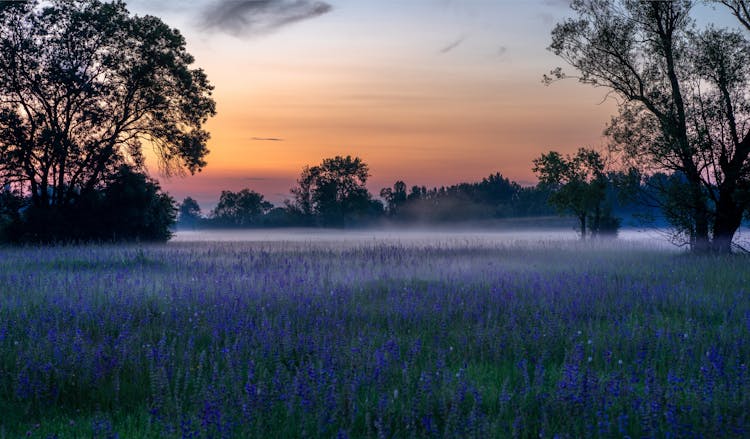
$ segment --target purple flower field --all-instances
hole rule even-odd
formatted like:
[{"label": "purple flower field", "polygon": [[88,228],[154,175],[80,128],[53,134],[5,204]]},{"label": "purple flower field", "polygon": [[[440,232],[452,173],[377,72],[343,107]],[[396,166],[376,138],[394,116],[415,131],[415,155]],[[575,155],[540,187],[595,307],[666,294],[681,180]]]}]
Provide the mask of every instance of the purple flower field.
[{"label": "purple flower field", "polygon": [[750,261],[745,257],[698,257],[626,244],[585,245],[577,242],[415,245],[369,242],[349,245],[314,242],[182,243],[163,246],[0,248],[0,437],[167,437],[202,438],[253,437],[747,437],[750,433]]}]

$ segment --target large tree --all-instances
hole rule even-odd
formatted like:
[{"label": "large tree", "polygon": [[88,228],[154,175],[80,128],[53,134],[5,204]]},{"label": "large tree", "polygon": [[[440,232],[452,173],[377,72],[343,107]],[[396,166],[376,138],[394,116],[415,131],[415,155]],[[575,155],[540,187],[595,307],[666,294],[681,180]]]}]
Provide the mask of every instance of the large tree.
[{"label": "large tree", "polygon": [[[581,82],[606,89],[618,98],[619,111],[608,130],[614,149],[630,164],[638,166],[646,175],[662,171],[678,174],[682,180],[679,200],[672,199],[669,204],[673,209],[677,204],[689,220],[676,225],[689,237],[692,248],[698,251],[730,252],[733,238],[749,205],[746,194],[750,180],[750,118],[748,92],[750,46],[745,36],[735,31],[714,28],[698,29],[691,17],[694,2],[687,0],[660,1],[622,0],[575,0],[570,4],[577,16],[557,25],[553,31],[550,49],[576,69]],[[743,2],[730,2],[738,18],[747,17]],[[548,79],[565,78],[563,71],[557,68]]]},{"label": "large tree", "polygon": [[143,144],[152,147],[165,173],[197,172],[205,166],[206,144],[209,136],[202,126],[216,111],[211,95],[212,88],[202,70],[189,67],[195,60],[186,50],[183,36],[154,16],[132,16],[122,1],[103,2],[98,0],[52,0],[14,3],[0,10],[0,183],[20,188],[37,209],[54,209],[72,206],[80,198],[99,189],[125,164],[138,170],[144,167]]}]

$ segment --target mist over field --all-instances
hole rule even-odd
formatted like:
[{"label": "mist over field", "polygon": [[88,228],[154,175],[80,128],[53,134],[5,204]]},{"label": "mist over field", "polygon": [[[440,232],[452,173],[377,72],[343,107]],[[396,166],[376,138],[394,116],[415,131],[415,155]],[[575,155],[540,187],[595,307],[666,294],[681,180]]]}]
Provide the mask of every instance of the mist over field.
[{"label": "mist over field", "polygon": [[[415,227],[406,229],[373,228],[369,229],[326,229],[298,228],[294,229],[192,230],[178,230],[170,242],[178,243],[201,242],[267,242],[290,243],[328,243],[339,246],[355,246],[385,244],[411,246],[468,246],[491,247],[510,245],[537,247],[541,245],[564,242],[577,243],[581,238],[574,230],[564,230],[559,228],[537,229],[533,228],[513,229],[501,229],[458,227]],[[638,247],[678,251],[679,247],[670,242],[670,232],[665,229],[643,229],[627,228],[619,231],[617,239],[608,238],[591,240],[596,246],[617,249],[638,248]]]}]

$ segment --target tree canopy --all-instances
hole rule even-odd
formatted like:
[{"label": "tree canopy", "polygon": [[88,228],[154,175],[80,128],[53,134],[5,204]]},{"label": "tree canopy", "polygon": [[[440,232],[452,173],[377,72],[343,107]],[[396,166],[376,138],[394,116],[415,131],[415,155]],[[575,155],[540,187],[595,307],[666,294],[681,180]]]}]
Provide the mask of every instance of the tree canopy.
[{"label": "tree canopy", "polygon": [[605,172],[605,164],[600,154],[596,151],[581,147],[575,155],[563,157],[560,153],[553,151],[542,155],[534,161],[533,171],[538,175],[541,186],[548,188],[551,192],[549,202],[561,213],[571,213],[576,217],[579,223],[581,239],[585,239],[588,233],[595,237],[601,232],[615,232],[619,225],[619,221],[611,216],[611,207],[606,203],[607,187],[610,183]]},{"label": "tree canopy", "polygon": [[195,227],[202,218],[201,213],[201,209],[197,201],[191,197],[186,197],[180,204],[178,208],[178,221],[180,225],[191,227]]},{"label": "tree canopy", "polygon": [[202,126],[216,111],[211,95],[212,87],[201,69],[189,68],[194,59],[186,50],[183,36],[154,16],[132,16],[122,1],[103,2],[98,0],[53,0],[48,2],[31,1],[4,8],[0,16],[0,183],[14,186],[30,197],[37,209],[73,205],[77,199],[97,189],[124,164],[140,170],[144,165],[143,145],[152,147],[165,173],[197,172],[205,166],[206,144],[209,136]]},{"label": "tree canopy", "polygon": [[244,189],[238,192],[226,191],[222,191],[218,204],[212,213],[212,216],[220,225],[238,227],[245,227],[259,224],[261,217],[270,211],[274,207],[271,203],[265,200],[263,195],[248,189]]},{"label": "tree canopy", "polygon": [[298,185],[291,190],[295,199],[292,206],[301,215],[309,218],[328,226],[342,226],[353,221],[360,220],[367,216],[375,203],[365,185],[370,174],[368,166],[359,157],[341,156],[324,159],[320,165],[304,168],[298,181]]}]

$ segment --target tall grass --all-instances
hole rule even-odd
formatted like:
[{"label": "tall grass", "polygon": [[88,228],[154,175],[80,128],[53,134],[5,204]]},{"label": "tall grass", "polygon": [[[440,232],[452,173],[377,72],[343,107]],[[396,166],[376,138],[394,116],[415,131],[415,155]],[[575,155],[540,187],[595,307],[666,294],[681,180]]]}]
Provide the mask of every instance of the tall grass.
[{"label": "tall grass", "polygon": [[161,247],[79,247],[0,249],[0,437],[254,437],[475,437],[750,436],[750,328],[749,259],[742,257],[695,257],[628,246],[557,243],[476,245],[466,241],[452,245],[418,246],[365,243],[350,245],[271,243],[174,244]]}]

